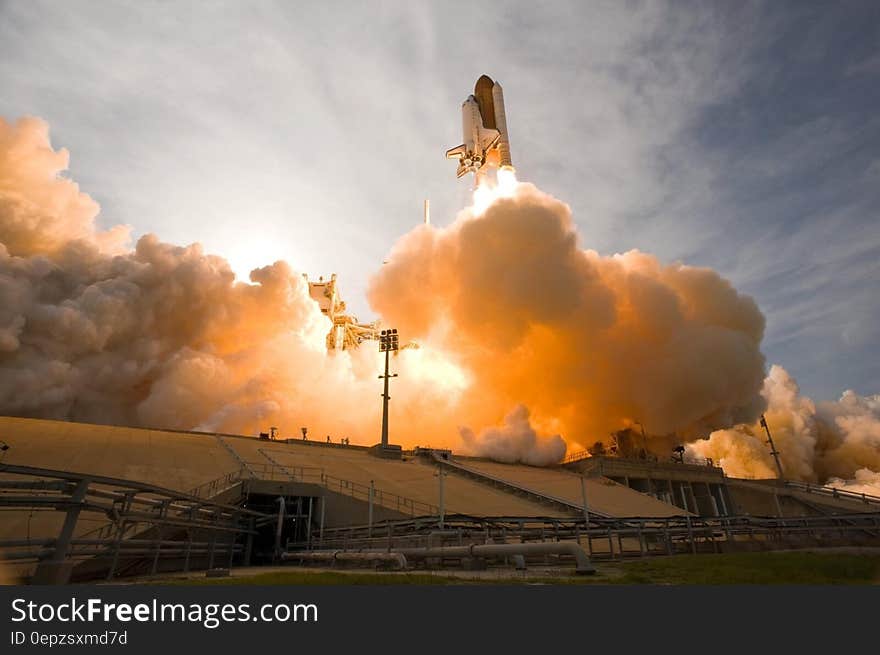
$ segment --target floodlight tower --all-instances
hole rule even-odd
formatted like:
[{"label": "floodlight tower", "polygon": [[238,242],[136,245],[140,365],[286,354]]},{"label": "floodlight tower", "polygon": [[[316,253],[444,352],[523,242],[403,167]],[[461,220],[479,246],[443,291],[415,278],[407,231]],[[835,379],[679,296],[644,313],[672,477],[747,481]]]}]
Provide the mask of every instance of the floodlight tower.
[{"label": "floodlight tower", "polygon": [[385,359],[384,374],[378,377],[384,379],[383,404],[381,443],[382,449],[387,448],[388,444],[388,406],[390,398],[389,393],[389,378],[393,377],[397,377],[397,374],[389,374],[389,359],[390,353],[399,351],[399,345],[397,329],[386,329],[380,331],[380,352],[385,352]]}]

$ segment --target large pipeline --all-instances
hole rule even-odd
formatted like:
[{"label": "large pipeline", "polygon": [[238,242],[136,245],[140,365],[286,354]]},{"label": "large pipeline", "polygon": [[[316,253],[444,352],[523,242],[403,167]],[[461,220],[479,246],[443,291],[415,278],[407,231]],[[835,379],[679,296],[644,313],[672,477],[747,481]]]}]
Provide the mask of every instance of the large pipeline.
[{"label": "large pipeline", "polygon": [[337,561],[342,562],[350,561],[357,562],[390,562],[396,564],[399,569],[404,570],[407,565],[406,557],[400,552],[376,551],[353,552],[337,550],[333,551],[306,551],[286,552],[281,555],[281,560],[294,560],[332,563]]},{"label": "large pipeline", "polygon": [[464,546],[455,546],[428,548],[402,548],[396,550],[410,559],[421,559],[437,557],[461,558],[466,557],[508,557],[538,555],[570,555],[576,560],[576,574],[592,574],[596,571],[586,553],[581,546],[574,542],[546,542],[544,543],[512,544],[475,544]]},{"label": "large pipeline", "polygon": [[331,551],[297,551],[282,554],[282,560],[294,560],[327,562],[346,561],[379,561],[394,562],[403,570],[406,566],[408,560],[422,560],[430,558],[457,558],[508,557],[513,559],[517,569],[525,568],[524,557],[539,555],[569,555],[576,560],[576,574],[594,574],[596,570],[583,548],[575,542],[545,542],[543,543],[509,544],[476,544],[457,546],[414,548],[397,548],[393,550]]}]

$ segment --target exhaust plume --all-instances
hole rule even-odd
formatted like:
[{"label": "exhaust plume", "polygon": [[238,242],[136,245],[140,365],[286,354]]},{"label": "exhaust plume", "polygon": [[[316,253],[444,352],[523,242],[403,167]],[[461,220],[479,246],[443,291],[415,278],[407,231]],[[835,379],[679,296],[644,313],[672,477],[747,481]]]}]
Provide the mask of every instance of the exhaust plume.
[{"label": "exhaust plume", "polygon": [[[760,347],[765,322],[754,301],[710,269],[665,264],[638,250],[606,257],[581,246],[568,206],[529,184],[518,183],[511,170],[493,187],[484,187],[447,228],[421,224],[396,242],[386,263],[370,280],[369,300],[385,324],[399,328],[402,341],[417,340],[421,348],[403,350],[394,358],[395,382],[391,407],[392,439],[400,444],[447,446],[498,459],[542,465],[559,461],[568,447],[581,448],[638,422],[651,435],[671,435],[679,442],[712,436],[691,446],[693,452],[717,459],[734,473],[770,477],[773,472],[756,421],[765,408],[789,475],[842,484],[872,484],[879,469],[878,397],[862,398],[849,391],[838,403],[815,403],[799,395],[795,382],[776,366],[766,380]],[[11,125],[0,118],[0,414],[131,425],[255,434],[271,425],[280,425],[282,436],[295,436],[304,425],[314,439],[349,437],[354,443],[373,444],[379,437],[381,355],[369,343],[354,351],[326,351],[325,338],[330,328],[301,275],[281,261],[252,271],[248,282],[237,281],[226,260],[203,252],[199,244],[177,247],[146,234],[131,249],[126,225],[102,231],[94,225],[99,206],[64,176],[69,154],[51,149],[46,123],[30,117]]]},{"label": "exhaust plume", "polygon": [[[863,397],[850,390],[846,391],[838,401],[816,403],[809,398],[801,395],[797,384],[784,368],[773,365],[765,381],[762,392],[767,404],[766,418],[782,463],[785,478],[840,487],[859,492],[880,495],[880,395]],[[692,454],[713,458],[731,477],[776,478],[777,473],[766,442],[766,435],[759,423],[749,423],[713,432],[708,439],[690,444]]]},{"label": "exhaust plume", "polygon": [[[372,278],[368,296],[373,307],[401,332],[451,354],[473,378],[472,392],[462,398],[462,415],[478,426],[493,425],[514,406],[525,405],[538,431],[563,435],[569,442],[590,443],[639,420],[654,434],[677,433],[692,437],[756,417],[764,406],[760,394],[765,363],[759,348],[765,322],[753,299],[740,294],[714,271],[677,264],[662,265],[652,256],[636,251],[605,258],[581,247],[568,206],[528,184],[515,184],[493,190],[478,189],[478,205],[463,211],[449,227],[421,226],[399,239],[383,268]],[[483,440],[466,441],[475,449]]]},{"label": "exhaust plume", "polygon": [[565,454],[566,444],[560,435],[539,436],[530,424],[528,408],[520,404],[504,417],[503,426],[486,428],[477,435],[470,429],[465,427],[459,430],[465,448],[486,457],[505,463],[521,463],[537,466],[545,466],[559,462]]},{"label": "exhaust plume", "polygon": [[[237,281],[225,259],[204,253],[198,243],[183,248],[164,243],[152,234],[140,238],[132,251],[124,248],[128,228],[99,232],[94,224],[98,206],[71,181],[58,176],[67,164],[67,153],[50,148],[46,123],[29,117],[12,125],[0,120],[0,414],[63,419],[126,425],[255,433],[271,424],[284,426],[288,437],[307,425],[315,438],[348,436],[356,441],[374,443],[379,412],[375,376],[380,367],[379,353],[368,349],[328,356],[324,342],[331,325],[310,297],[306,282],[283,261],[252,271],[249,284]],[[427,407],[443,409],[456,398],[461,378],[437,354],[406,351],[396,362],[408,382],[395,391],[399,416],[429,414]],[[436,370],[446,375],[447,384],[437,384],[431,377]]]}]

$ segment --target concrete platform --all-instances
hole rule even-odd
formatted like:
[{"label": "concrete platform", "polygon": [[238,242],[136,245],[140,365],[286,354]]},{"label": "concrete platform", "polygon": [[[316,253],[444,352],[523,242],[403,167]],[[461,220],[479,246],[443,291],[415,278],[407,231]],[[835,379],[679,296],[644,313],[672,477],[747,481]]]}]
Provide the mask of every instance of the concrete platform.
[{"label": "concrete platform", "polygon": [[[562,469],[505,464],[481,459],[458,458],[459,463],[471,469],[512,482],[528,489],[547,494],[578,505],[582,504],[581,476]],[[686,514],[684,510],[628,488],[603,476],[585,478],[588,507],[593,510],[612,516],[626,517],[630,516],[651,517],[682,516]]]}]

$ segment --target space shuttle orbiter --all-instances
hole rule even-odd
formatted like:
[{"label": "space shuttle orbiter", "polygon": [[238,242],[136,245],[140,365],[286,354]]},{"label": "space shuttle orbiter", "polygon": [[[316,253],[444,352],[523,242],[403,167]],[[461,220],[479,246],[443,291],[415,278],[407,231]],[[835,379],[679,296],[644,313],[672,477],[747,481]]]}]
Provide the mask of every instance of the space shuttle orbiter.
[{"label": "space shuttle orbiter", "polygon": [[483,166],[512,167],[502,86],[483,74],[476,83],[473,95],[468,96],[462,106],[463,144],[446,152],[446,158],[458,158],[457,178],[473,171],[478,180],[484,172]]}]

